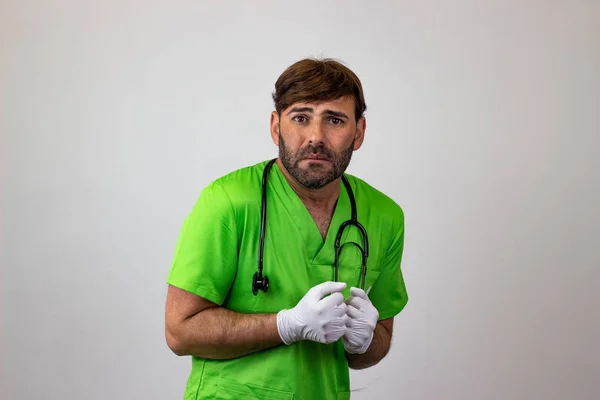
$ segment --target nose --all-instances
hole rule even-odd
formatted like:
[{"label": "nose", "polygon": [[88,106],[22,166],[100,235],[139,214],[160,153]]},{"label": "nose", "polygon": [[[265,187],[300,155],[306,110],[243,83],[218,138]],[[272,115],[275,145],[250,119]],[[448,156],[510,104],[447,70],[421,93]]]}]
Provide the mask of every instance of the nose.
[{"label": "nose", "polygon": [[310,128],[309,132],[308,139],[310,143],[311,144],[315,146],[322,145],[324,144],[325,134],[322,124],[318,120],[314,122]]}]

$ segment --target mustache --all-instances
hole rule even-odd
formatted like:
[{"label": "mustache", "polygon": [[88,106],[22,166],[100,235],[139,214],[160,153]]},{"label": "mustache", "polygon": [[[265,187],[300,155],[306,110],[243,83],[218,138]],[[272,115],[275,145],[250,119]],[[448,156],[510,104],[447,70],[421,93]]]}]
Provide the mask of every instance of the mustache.
[{"label": "mustache", "polygon": [[310,155],[319,155],[324,157],[328,159],[329,160],[333,158],[333,152],[329,150],[322,146],[318,146],[310,145],[298,153],[298,158],[302,158],[306,157]]}]

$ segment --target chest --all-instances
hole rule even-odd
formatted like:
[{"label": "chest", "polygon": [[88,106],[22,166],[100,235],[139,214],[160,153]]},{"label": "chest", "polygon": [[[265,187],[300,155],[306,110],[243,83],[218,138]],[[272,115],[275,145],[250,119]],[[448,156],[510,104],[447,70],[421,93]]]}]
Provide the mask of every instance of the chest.
[{"label": "chest", "polygon": [[[267,215],[264,233],[263,272],[269,279],[269,289],[254,296],[251,290],[251,279],[257,271],[261,227],[260,222],[260,209],[256,207],[243,210],[236,221],[239,239],[237,251],[231,251],[231,258],[235,264],[235,272],[229,293],[224,305],[237,312],[276,312],[282,308],[293,307],[311,287],[323,282],[335,279],[335,241],[341,225],[351,217],[351,210],[347,207],[330,212],[301,207],[290,209],[283,204],[272,201],[267,209]],[[349,226],[342,231],[341,242],[343,246],[339,258],[339,280],[347,283],[347,288],[344,292],[344,297],[349,296],[349,288],[361,284],[362,260],[360,250],[350,242],[359,243],[362,247],[363,239],[357,227]],[[359,209],[360,221],[369,233],[369,252],[365,288],[372,286],[379,274],[384,246],[389,240],[381,236],[386,231],[382,222],[371,217],[369,209]]]},{"label": "chest", "polygon": [[327,235],[328,231],[332,220],[333,210],[329,211],[325,210],[309,209],[308,210],[319,231],[321,237],[325,242]]}]

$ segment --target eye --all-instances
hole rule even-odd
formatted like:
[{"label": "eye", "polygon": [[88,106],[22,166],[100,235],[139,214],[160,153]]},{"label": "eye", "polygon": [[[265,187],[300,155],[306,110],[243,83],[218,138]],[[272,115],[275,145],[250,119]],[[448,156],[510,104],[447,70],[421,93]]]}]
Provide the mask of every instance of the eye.
[{"label": "eye", "polygon": [[306,117],[302,115],[297,115],[292,118],[293,121],[300,123],[306,122]]},{"label": "eye", "polygon": [[344,121],[339,118],[335,117],[331,117],[330,120],[331,123],[335,125],[339,125],[343,123]]}]

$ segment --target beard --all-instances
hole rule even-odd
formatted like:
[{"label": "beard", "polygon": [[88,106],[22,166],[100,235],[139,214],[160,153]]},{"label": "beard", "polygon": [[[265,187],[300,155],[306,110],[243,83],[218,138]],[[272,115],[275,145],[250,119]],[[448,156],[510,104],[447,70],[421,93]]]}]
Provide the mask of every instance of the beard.
[{"label": "beard", "polygon": [[[325,186],[341,176],[345,171],[350,163],[353,152],[354,145],[354,141],[346,148],[339,152],[335,152],[324,147],[323,145],[315,146],[311,144],[305,147],[300,149],[295,153],[288,148],[280,132],[279,135],[279,157],[283,165],[293,178],[297,180],[300,184],[309,189],[319,189]],[[299,165],[302,160],[311,155],[319,155],[325,158],[328,163],[311,163],[305,169]]]}]

